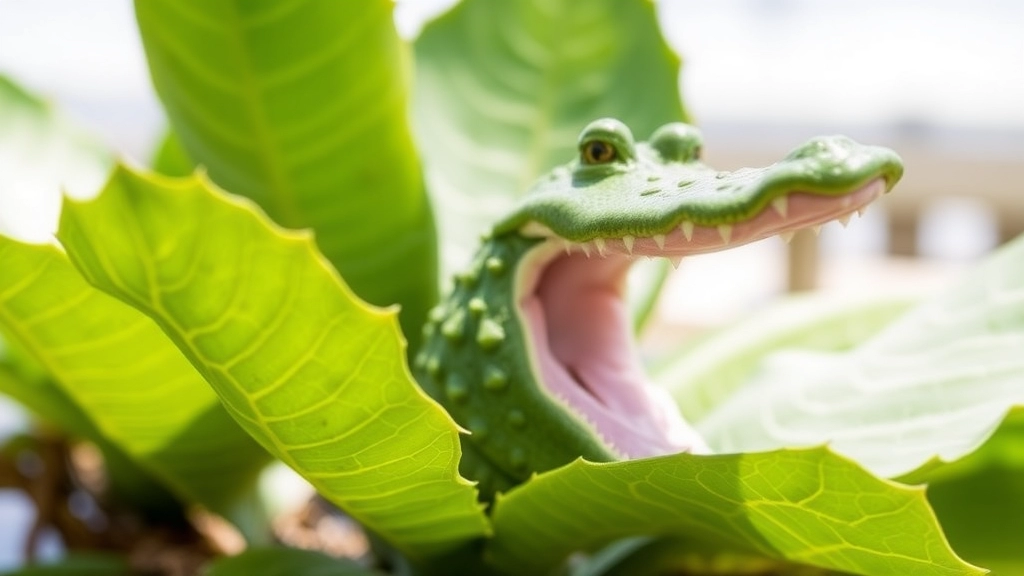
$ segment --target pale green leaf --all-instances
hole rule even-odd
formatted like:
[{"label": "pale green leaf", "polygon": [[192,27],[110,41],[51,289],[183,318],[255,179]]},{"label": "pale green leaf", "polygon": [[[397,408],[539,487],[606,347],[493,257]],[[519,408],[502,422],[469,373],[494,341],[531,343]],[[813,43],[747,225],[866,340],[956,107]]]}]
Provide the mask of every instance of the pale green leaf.
[{"label": "pale green leaf", "polygon": [[54,377],[60,393],[44,379],[20,381],[27,388],[11,393],[45,415],[64,418],[71,431],[93,439],[92,428],[169,486],[181,499],[200,502],[223,513],[255,482],[256,475],[268,459],[267,454],[232,421],[205,382],[155,324],[139,312],[88,285],[56,246],[23,244],[0,236],[0,323],[9,337],[14,339]]},{"label": "pale green leaf", "polygon": [[770,353],[789,348],[819,351],[838,351],[850,349],[875,334],[911,306],[918,298],[907,295],[857,296],[817,294],[804,294],[784,299],[730,327],[685,347],[676,353],[677,357],[654,370],[656,382],[671,391],[689,421],[697,422],[743,387]]},{"label": "pale green leaf", "polygon": [[487,226],[507,214],[533,181],[549,169],[573,159],[578,132],[593,119],[615,115],[631,127],[637,137],[644,140],[659,125],[685,118],[678,89],[679,58],[666,46],[659,29],[653,4],[646,0],[537,1],[529,0],[465,0],[426,27],[416,42],[416,92],[414,100],[418,138],[428,170],[428,179],[438,210],[447,269],[461,267]]},{"label": "pale green leaf", "polygon": [[940,575],[977,575],[985,572],[962,561],[950,549],[921,490],[876,478],[852,462],[823,448],[751,454],[696,456],[686,454],[617,463],[594,464],[582,461],[542,474],[497,500],[494,516],[495,535],[490,552],[496,565],[513,574],[543,573],[575,551],[593,549],[620,538],[639,535],[674,536],[713,546],[853,573],[873,576]]},{"label": "pale green leaf", "polygon": [[448,415],[421,391],[409,375],[394,311],[371,308],[356,298],[316,249],[309,234],[278,229],[248,201],[226,195],[202,179],[177,180],[141,175],[120,167],[96,201],[66,204],[59,236],[76,264],[93,284],[121,298],[154,319],[213,387],[231,413],[260,443],[311,482],[321,493],[416,560],[443,551],[488,532],[488,525],[476,501],[476,490],[457,473],[460,450],[456,427]]},{"label": "pale green leaf", "polygon": [[207,168],[211,178],[226,190],[255,199],[281,226],[315,229],[318,246],[360,296],[378,305],[403,304],[402,321],[407,336],[415,345],[424,316],[437,297],[435,232],[407,119],[408,96],[405,52],[392,23],[392,3],[386,0],[350,2],[287,0],[272,2],[141,0],[134,5],[154,84],[175,130],[190,158]]},{"label": "pale green leaf", "polygon": [[950,462],[971,453],[983,444],[1014,405],[1024,404],[1024,270],[1024,237],[1003,248],[944,293],[915,308],[860,345],[843,353],[788,352],[770,355],[743,386],[698,422],[698,427],[715,451],[731,452],[828,443],[835,451],[845,454],[881,476],[896,477],[914,470],[934,458]]},{"label": "pale green leaf", "polygon": [[203,576],[382,576],[380,572],[364,568],[352,560],[333,558],[319,552],[289,548],[257,548],[247,550],[236,556],[216,560],[203,572]]},{"label": "pale green leaf", "polygon": [[86,197],[101,188],[110,162],[109,155],[102,147],[55,112],[49,104],[30,94],[0,74],[0,234],[31,242],[45,242],[51,239],[56,226],[62,190],[75,197]]},{"label": "pale green leaf", "polygon": [[635,263],[628,277],[627,302],[633,318],[633,331],[640,335],[654,317],[661,291],[668,279],[671,271],[670,264],[667,260],[659,259]]}]

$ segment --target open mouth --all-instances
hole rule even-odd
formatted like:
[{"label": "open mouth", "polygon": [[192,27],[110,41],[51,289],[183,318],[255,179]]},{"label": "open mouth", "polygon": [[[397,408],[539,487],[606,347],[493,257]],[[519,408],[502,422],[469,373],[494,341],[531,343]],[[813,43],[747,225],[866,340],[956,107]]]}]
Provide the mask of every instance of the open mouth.
[{"label": "open mouth", "polygon": [[706,453],[710,451],[698,433],[682,417],[672,396],[648,381],[637,352],[625,297],[626,275],[635,258],[642,256],[669,258],[676,265],[682,257],[734,247],[774,235],[789,236],[801,229],[817,227],[835,219],[844,223],[885,192],[885,179],[877,178],[846,195],[832,196],[795,192],[774,199],[756,216],[732,225],[701,226],[680,218],[670,229],[658,234],[591,239],[583,243],[566,242],[546,227],[532,223],[523,228],[524,235],[548,238],[526,255],[517,283],[519,312],[527,329],[531,360],[545,390],[591,426],[606,444],[625,458],[638,458],[683,452]]}]

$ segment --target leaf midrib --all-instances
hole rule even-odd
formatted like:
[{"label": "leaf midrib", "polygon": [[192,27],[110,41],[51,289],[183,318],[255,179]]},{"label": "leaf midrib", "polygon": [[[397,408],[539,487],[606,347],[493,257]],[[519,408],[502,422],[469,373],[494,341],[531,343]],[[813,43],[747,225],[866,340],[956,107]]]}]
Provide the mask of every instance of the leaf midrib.
[{"label": "leaf midrib", "polygon": [[536,119],[531,127],[528,150],[527,165],[516,188],[516,195],[522,195],[540,174],[543,161],[548,151],[548,142],[554,115],[554,106],[559,88],[557,79],[562,68],[563,45],[562,36],[555,28],[555,23],[564,21],[565,6],[563,0],[555,0],[552,4],[551,11],[558,14],[558,18],[543,19],[546,25],[544,32],[545,46],[549,47],[550,65],[544,68],[539,93]]},{"label": "leaf midrib", "polygon": [[[283,162],[283,155],[272,135],[269,118],[260,96],[262,90],[254,72],[245,39],[246,29],[241,17],[237,2],[230,2],[228,9],[230,16],[229,26],[232,32],[230,40],[234,46],[233,55],[241,84],[241,98],[251,118],[254,132],[255,148],[261,158],[270,182],[268,189],[270,193],[266,200],[271,206],[275,219],[287,226],[296,226],[302,221],[301,212],[294,201],[296,193]],[[236,193],[243,193],[246,191],[232,191]]]}]

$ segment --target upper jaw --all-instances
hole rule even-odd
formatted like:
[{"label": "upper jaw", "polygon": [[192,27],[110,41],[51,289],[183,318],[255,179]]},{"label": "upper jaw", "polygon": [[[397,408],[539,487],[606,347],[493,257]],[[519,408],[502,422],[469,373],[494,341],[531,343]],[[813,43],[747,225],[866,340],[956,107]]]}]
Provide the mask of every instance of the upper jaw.
[{"label": "upper jaw", "polygon": [[[716,248],[709,237],[708,244],[714,250],[729,244],[733,236],[728,233],[770,208],[782,205],[781,218],[788,218],[788,204],[800,194],[829,198],[845,197],[879,180],[880,194],[890,190],[902,174],[901,160],[893,151],[883,148],[860,145],[844,137],[828,137],[811,140],[778,163],[762,168],[745,168],[731,172],[719,172],[699,162],[668,162],[658,158],[645,144],[638,145],[638,157],[613,170],[606,170],[593,177],[585,166],[574,164],[557,169],[537,183],[515,212],[495,226],[495,234],[521,230],[531,221],[548,228],[558,237],[576,243],[629,236],[650,238],[668,234],[677,227],[685,234],[690,226],[726,233]],[[786,232],[778,221],[767,235]]]},{"label": "upper jaw", "polygon": [[843,195],[829,196],[799,192],[784,194],[773,199],[761,211],[745,221],[714,225],[698,224],[683,217],[669,221],[667,226],[644,229],[620,236],[598,235],[578,241],[569,240],[546,224],[536,221],[528,221],[519,231],[526,236],[560,239],[566,252],[580,252],[590,256],[663,256],[676,263],[685,256],[722,250],[776,235],[788,240],[798,230],[806,228],[817,229],[829,221],[836,220],[845,225],[853,214],[860,214],[872,202],[886,192],[889,186],[884,177],[880,176]]}]

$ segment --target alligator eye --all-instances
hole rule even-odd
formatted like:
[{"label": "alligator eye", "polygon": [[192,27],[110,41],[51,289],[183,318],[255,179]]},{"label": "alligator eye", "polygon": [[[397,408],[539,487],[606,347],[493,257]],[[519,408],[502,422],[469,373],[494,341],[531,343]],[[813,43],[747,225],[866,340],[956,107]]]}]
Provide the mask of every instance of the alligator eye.
[{"label": "alligator eye", "polygon": [[636,158],[635,145],[631,131],[620,121],[608,117],[591,122],[581,133],[578,140],[578,147],[580,155],[580,164],[585,165],[603,165],[613,163],[627,164]]},{"label": "alligator eye", "polygon": [[656,150],[664,161],[679,162],[693,162],[700,159],[702,147],[702,138],[699,130],[692,126],[678,122],[665,125],[654,132],[649,141],[650,145]]},{"label": "alligator eye", "polygon": [[596,140],[585,143],[581,150],[583,162],[587,164],[602,164],[610,162],[616,159],[617,155],[615,148],[610,143],[600,140]]}]

